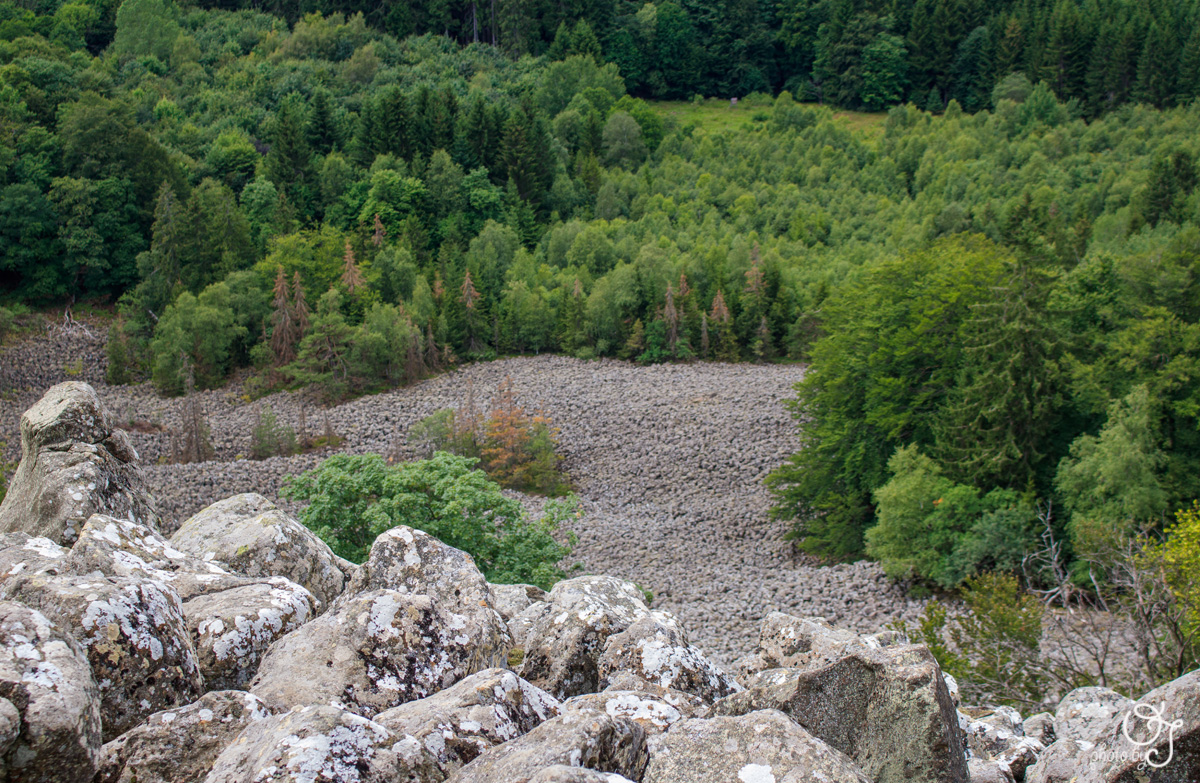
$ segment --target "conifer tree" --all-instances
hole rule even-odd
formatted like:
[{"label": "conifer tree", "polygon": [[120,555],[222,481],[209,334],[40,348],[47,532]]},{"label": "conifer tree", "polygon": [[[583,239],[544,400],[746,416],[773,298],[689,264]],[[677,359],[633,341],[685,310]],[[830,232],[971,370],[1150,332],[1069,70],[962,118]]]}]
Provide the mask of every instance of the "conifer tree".
[{"label": "conifer tree", "polygon": [[309,317],[310,312],[306,299],[300,273],[298,269],[294,274],[292,284],[292,306],[291,315],[296,334],[302,336],[307,333],[310,325]]},{"label": "conifer tree", "polygon": [[282,265],[280,264],[273,288],[271,346],[275,368],[281,367],[295,360],[296,346],[299,340],[297,325],[293,317],[293,307],[289,299],[290,291]]},{"label": "conifer tree", "polygon": [[352,296],[365,287],[365,280],[356,262],[355,256],[348,238],[345,242],[345,251],[343,259],[343,267],[340,282]]},{"label": "conifer tree", "polygon": [[666,348],[672,357],[678,357],[679,329],[679,316],[676,307],[673,286],[668,282],[665,302],[663,310],[663,320],[666,326]]}]

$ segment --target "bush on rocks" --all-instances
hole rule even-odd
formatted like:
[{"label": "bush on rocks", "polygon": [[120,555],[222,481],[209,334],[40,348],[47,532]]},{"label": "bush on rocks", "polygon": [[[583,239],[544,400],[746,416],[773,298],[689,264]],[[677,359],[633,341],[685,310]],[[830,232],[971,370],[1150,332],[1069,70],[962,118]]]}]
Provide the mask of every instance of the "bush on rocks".
[{"label": "bush on rocks", "polygon": [[442,452],[427,460],[389,466],[379,455],[336,455],[289,482],[283,493],[291,499],[309,501],[309,505],[301,514],[301,520],[330,545],[337,554],[359,564],[365,560],[374,540],[385,531],[402,524],[422,530],[449,545],[470,553],[489,581],[507,583],[524,582],[548,589],[565,574],[556,564],[570,554],[572,539],[562,545],[553,535],[560,521],[575,510],[572,503],[550,503],[542,519],[529,519],[518,502],[502,494],[499,486],[473,467],[476,461]]}]

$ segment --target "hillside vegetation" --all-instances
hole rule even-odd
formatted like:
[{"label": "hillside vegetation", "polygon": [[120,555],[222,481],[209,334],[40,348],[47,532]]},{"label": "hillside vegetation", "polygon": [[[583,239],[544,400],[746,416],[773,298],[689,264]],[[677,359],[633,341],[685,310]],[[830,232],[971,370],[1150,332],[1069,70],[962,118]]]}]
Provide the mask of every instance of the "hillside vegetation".
[{"label": "hillside vegetation", "polygon": [[[461,360],[546,351],[637,360],[812,361],[795,403],[806,447],[772,476],[780,516],[793,521],[803,548],[838,559],[874,555],[891,574],[952,588],[981,571],[1021,569],[1033,549],[1053,543],[1077,584],[1097,581],[1086,565],[1130,535],[1158,532],[1195,495],[1200,459],[1200,196],[1196,196],[1199,108],[1193,101],[1198,52],[1194,4],[977,4],[919,0],[910,7],[786,2],[761,17],[689,3],[564,13],[563,21],[533,4],[500,3],[494,19],[479,21],[476,6],[413,7],[411,18],[333,5],[309,14],[181,8],[162,0],[127,0],[119,6],[0,7],[0,286],[14,304],[118,300],[120,316],[108,339],[111,382],[147,377],[166,395],[218,386],[238,367],[252,368],[251,393],[306,386],[328,403],[410,382]],[[688,99],[693,94],[741,93],[736,110],[724,99],[651,104],[643,98]],[[892,106],[885,116],[842,111]]]}]

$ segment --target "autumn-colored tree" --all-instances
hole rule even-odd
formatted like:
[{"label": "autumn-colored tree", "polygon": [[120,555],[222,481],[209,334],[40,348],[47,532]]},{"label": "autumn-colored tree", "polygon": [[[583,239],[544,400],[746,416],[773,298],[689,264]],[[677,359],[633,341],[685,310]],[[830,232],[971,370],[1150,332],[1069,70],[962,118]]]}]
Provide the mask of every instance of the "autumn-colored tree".
[{"label": "autumn-colored tree", "polygon": [[718,289],[709,316],[716,328],[718,334],[717,359],[724,361],[737,361],[739,357],[739,351],[733,329],[733,319],[724,298],[722,290]]},{"label": "autumn-colored tree", "polygon": [[272,327],[270,343],[275,367],[281,367],[295,360],[296,348],[300,338],[293,312],[289,287],[282,265],[280,266],[274,283],[271,322]]},{"label": "autumn-colored tree", "polygon": [[292,303],[291,316],[295,326],[296,333],[301,337],[307,333],[310,324],[309,317],[310,311],[306,299],[300,273],[297,269],[293,277],[292,288]]},{"label": "autumn-colored tree", "polygon": [[516,489],[544,494],[560,494],[565,487],[558,465],[560,458],[556,452],[558,430],[544,413],[530,414],[517,403],[511,378],[506,377],[500,386],[489,417],[485,423],[481,447],[483,466],[488,475],[500,484]]},{"label": "autumn-colored tree", "polygon": [[354,294],[365,286],[365,280],[356,262],[355,255],[349,241],[345,241],[345,252],[343,260],[343,268],[340,280],[350,294]]},{"label": "autumn-colored tree", "polygon": [[374,231],[372,237],[373,244],[378,248],[382,246],[387,233],[378,213],[376,213],[374,217]]}]

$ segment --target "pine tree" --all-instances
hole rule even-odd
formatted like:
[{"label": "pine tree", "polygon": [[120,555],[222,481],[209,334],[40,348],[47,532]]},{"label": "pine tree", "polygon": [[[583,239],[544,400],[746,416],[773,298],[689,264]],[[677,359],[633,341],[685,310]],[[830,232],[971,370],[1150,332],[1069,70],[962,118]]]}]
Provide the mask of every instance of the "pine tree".
[{"label": "pine tree", "polygon": [[460,299],[466,312],[465,323],[467,352],[474,354],[482,351],[487,347],[479,338],[479,319],[478,304],[481,297],[474,286],[469,268],[465,273],[463,283],[460,289]]},{"label": "pine tree", "polygon": [[706,313],[701,312],[700,346],[701,354],[701,359],[708,360],[710,353],[710,343],[708,323],[708,317]]},{"label": "pine tree", "polygon": [[1133,97],[1138,101],[1162,108],[1172,105],[1174,101],[1176,69],[1178,65],[1176,37],[1168,30],[1164,30],[1157,22],[1152,24],[1147,34],[1137,68],[1137,83]]},{"label": "pine tree", "polygon": [[645,350],[645,328],[642,319],[636,319],[631,329],[631,332],[624,345],[621,352],[621,357],[630,360],[636,360]]},{"label": "pine tree", "polygon": [[293,93],[284,99],[276,113],[270,148],[265,161],[265,173],[301,212],[305,213],[312,197],[311,189],[313,177],[312,164],[312,152],[307,139],[306,129],[307,123],[301,98]]},{"label": "pine tree", "polygon": [[761,319],[756,335],[755,341],[753,347],[753,351],[756,361],[761,362],[766,362],[774,358],[773,338],[765,314]]},{"label": "pine tree", "polygon": [[328,94],[324,89],[320,89],[314,94],[312,102],[312,110],[307,129],[307,137],[310,147],[316,154],[325,155],[337,147],[340,141],[339,134],[330,104]]},{"label": "pine tree", "polygon": [[666,326],[666,348],[672,357],[678,357],[679,327],[679,316],[676,307],[673,286],[668,282],[665,302],[663,310],[663,320]]}]

